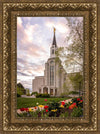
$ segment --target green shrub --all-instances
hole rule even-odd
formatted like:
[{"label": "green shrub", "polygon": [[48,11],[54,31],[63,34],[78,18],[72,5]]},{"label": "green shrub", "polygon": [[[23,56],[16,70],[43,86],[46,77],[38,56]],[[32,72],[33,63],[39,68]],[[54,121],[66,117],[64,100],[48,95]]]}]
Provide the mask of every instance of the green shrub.
[{"label": "green shrub", "polygon": [[61,114],[60,113],[60,117],[68,117],[68,112],[68,111]]},{"label": "green shrub", "polygon": [[69,94],[79,94],[79,92],[77,91],[70,91]]},{"label": "green shrub", "polygon": [[36,93],[36,98],[41,98],[42,94],[38,93],[37,95]]},{"label": "green shrub", "polygon": [[48,94],[42,94],[42,98],[50,98],[50,95]]},{"label": "green shrub", "polygon": [[29,92],[27,95],[28,96],[30,96]]},{"label": "green shrub", "polygon": [[21,97],[21,95],[17,93],[17,97]]},{"label": "green shrub", "polygon": [[[83,108],[83,102],[78,101],[77,98],[73,98],[72,101],[74,104],[75,102],[77,106]],[[79,100],[83,100],[82,97],[77,97],[81,99]]]},{"label": "green shrub", "polygon": [[[59,102],[51,101],[49,104],[48,102],[49,108],[48,107],[49,113],[49,117],[55,116],[56,117],[60,115],[60,108],[61,110],[60,106],[59,108],[60,104]],[[51,110],[55,110],[55,112],[53,111]]]},{"label": "green shrub", "polygon": [[48,94],[44,94],[38,93],[37,95],[36,93],[36,98],[50,98],[50,95]]},{"label": "green shrub", "polygon": [[32,91],[31,96],[34,95],[36,96],[38,93],[39,92],[33,92]]},{"label": "green shrub", "polygon": [[81,117],[83,115],[83,111],[81,107],[76,107],[78,108],[74,108],[71,114],[71,117]]}]

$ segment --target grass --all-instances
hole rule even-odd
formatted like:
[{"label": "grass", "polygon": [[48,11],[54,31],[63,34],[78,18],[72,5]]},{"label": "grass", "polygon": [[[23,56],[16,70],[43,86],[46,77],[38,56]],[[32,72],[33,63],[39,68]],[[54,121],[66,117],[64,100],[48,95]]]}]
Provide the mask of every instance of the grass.
[{"label": "grass", "polygon": [[[21,108],[25,107],[24,108],[37,106],[36,102],[37,103],[38,101],[39,105],[45,105],[49,102],[55,100],[55,102],[57,102],[69,99],[70,98],[23,98],[19,97],[21,98],[17,98],[17,109]],[[47,101],[43,101],[46,99],[47,99]]]}]

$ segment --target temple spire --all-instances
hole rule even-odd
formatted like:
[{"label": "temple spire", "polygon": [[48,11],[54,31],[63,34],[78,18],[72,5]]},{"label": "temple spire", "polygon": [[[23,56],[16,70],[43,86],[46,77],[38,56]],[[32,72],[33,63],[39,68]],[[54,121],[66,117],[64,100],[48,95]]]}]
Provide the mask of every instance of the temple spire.
[{"label": "temple spire", "polygon": [[54,26],[53,31],[54,29],[54,35],[52,45],[55,45],[53,46],[57,47],[56,41],[55,32],[56,30]]}]

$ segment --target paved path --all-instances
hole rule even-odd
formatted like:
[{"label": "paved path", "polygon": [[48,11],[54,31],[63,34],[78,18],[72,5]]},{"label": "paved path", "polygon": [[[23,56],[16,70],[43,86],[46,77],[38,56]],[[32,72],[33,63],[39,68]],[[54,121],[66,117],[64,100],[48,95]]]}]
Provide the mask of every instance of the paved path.
[{"label": "paved path", "polygon": [[33,94],[32,96],[21,95],[22,98],[36,98]]}]

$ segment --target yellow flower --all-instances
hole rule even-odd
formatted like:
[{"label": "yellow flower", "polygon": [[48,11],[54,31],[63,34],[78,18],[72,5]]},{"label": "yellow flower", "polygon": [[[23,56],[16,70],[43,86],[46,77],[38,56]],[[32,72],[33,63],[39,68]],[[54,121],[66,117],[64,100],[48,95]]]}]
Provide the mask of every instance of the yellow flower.
[{"label": "yellow flower", "polygon": [[73,101],[69,102],[72,103],[72,102]]},{"label": "yellow flower", "polygon": [[40,108],[41,106],[41,108],[45,106],[41,105],[39,105]]},{"label": "yellow flower", "polygon": [[29,108],[30,113],[32,111],[34,110],[31,108]]},{"label": "yellow flower", "polygon": [[50,111],[55,112],[58,110],[56,109]]},{"label": "yellow flower", "polygon": [[64,106],[62,105],[59,107],[64,108]]}]

